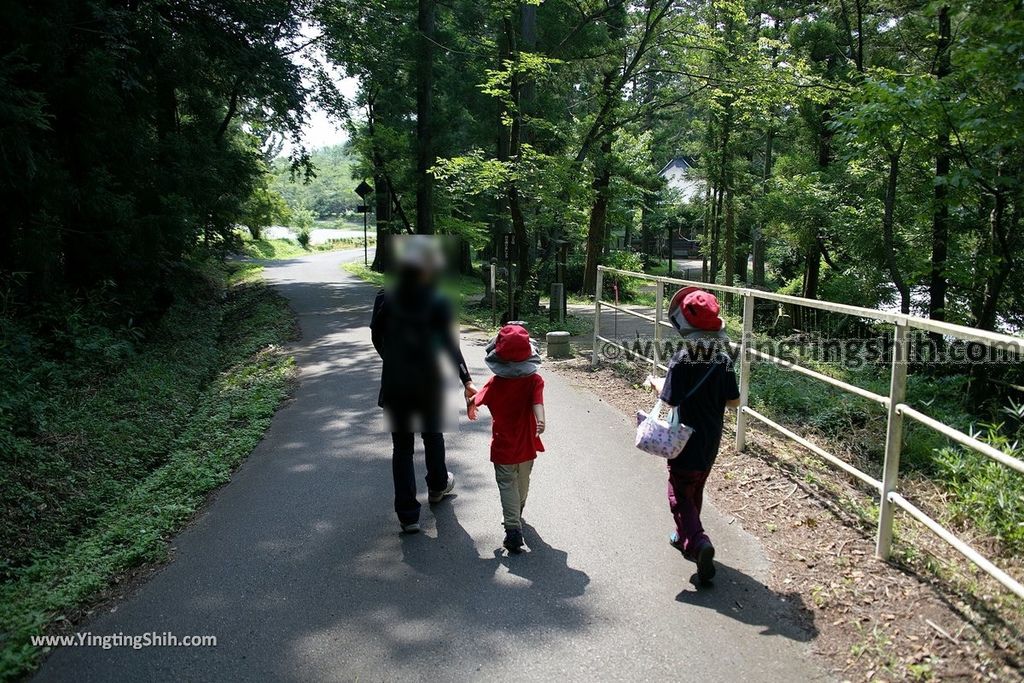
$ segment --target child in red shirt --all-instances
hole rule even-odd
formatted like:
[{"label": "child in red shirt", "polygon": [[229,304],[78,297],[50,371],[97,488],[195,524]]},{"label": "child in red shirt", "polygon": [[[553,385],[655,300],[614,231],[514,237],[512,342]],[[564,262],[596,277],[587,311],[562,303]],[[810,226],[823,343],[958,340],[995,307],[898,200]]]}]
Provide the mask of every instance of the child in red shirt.
[{"label": "child in red shirt", "polygon": [[468,400],[468,418],[476,420],[478,406],[487,406],[492,416],[492,436],[490,452],[502,505],[504,526],[506,533],[503,545],[509,552],[518,553],[524,547],[521,516],[527,498],[531,471],[537,452],[545,449],[539,437],[544,431],[543,378],[536,372],[542,360],[532,344],[526,329],[518,325],[505,325],[488,347],[485,361],[495,374],[474,397]]}]

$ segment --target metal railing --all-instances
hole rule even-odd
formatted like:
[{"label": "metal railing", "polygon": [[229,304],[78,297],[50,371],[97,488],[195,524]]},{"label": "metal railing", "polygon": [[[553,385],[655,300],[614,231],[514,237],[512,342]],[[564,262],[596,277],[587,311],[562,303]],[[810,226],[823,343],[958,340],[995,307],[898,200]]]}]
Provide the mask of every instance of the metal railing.
[{"label": "metal railing", "polygon": [[[876,548],[876,557],[885,560],[891,555],[894,510],[901,509],[1017,596],[1024,599],[1024,586],[897,492],[899,465],[903,442],[903,419],[907,417],[1017,472],[1024,473],[1024,462],[905,404],[911,330],[921,330],[1024,355],[1024,338],[907,315],[738,287],[648,275],[601,266],[598,270],[596,283],[592,364],[597,365],[601,342],[649,361],[654,371],[668,369],[660,357],[663,328],[674,329],[665,319],[664,285],[693,286],[741,297],[743,302],[741,343],[731,346],[739,351],[739,371],[740,405],[737,412],[735,441],[737,452],[746,448],[748,420],[752,418],[806,448],[827,462],[862,481],[878,493],[880,502]],[[750,367],[754,359],[781,365],[800,374],[877,403],[887,410],[887,433],[881,481],[749,407]],[[854,316],[894,325],[889,395],[883,396],[752,347],[755,300],[763,300]],[[601,335],[601,308],[608,308],[654,323],[653,355],[646,356]],[[604,273],[656,282],[654,316],[644,314],[601,300]]]}]

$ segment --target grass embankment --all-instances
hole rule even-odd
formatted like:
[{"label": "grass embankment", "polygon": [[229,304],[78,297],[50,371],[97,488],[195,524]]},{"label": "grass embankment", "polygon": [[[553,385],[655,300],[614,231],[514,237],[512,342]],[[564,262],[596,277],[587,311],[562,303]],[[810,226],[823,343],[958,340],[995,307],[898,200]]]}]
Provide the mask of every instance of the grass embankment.
[{"label": "grass embankment", "polygon": [[[254,240],[247,238],[242,242],[242,250],[245,255],[258,259],[281,259],[296,258],[320,252],[362,248],[364,244],[362,238],[348,238],[332,240],[327,243],[305,247],[295,241],[287,239],[264,239]],[[371,247],[375,244],[375,239],[370,238],[369,243]]]},{"label": "grass embankment", "polygon": [[294,333],[294,319],[284,300],[259,280],[259,265],[207,266],[191,272],[176,289],[176,302],[144,337],[133,330],[115,330],[71,316],[65,331],[45,339],[5,323],[0,381],[4,387],[0,418],[3,466],[0,470],[0,500],[4,521],[0,536],[3,560],[0,571],[0,679],[14,678],[33,667],[41,653],[28,642],[30,636],[67,626],[118,577],[134,567],[166,558],[166,539],[188,520],[211,490],[227,481],[232,471],[258,443],[287,390],[294,363],[280,348]]},{"label": "grass embankment", "polygon": [[[491,332],[496,332],[497,328],[492,322],[492,313],[489,301],[483,301],[485,287],[481,277],[473,275],[459,275],[446,281],[443,288],[456,304],[460,322]],[[552,323],[545,312],[523,316],[533,337],[543,337],[549,331],[559,330],[568,331],[574,335],[584,334],[589,327],[589,322],[570,314],[563,323]],[[358,262],[351,262],[342,265],[346,271],[367,282],[380,286],[385,285],[385,276],[381,273],[376,272]]]},{"label": "grass embankment", "polygon": [[[905,418],[903,445],[897,489],[908,499],[1018,580],[1024,580],[1024,476],[978,453],[962,447],[917,422]],[[807,437],[839,457],[880,479],[885,449],[886,411],[875,403],[774,365],[757,362],[752,364],[750,402],[754,409]],[[1020,652],[1024,615],[1021,602],[907,515],[896,513],[893,561],[912,574],[939,579],[936,585],[954,610],[972,622],[990,645],[1007,653]],[[1006,399],[976,407],[968,401],[968,367],[960,374],[949,374],[950,368],[911,367],[906,402],[938,420],[966,432],[1018,459],[1024,459],[1024,408]],[[873,537],[878,521],[878,494],[793,443],[794,458],[780,458],[774,463],[800,479],[850,517],[867,537]],[[797,359],[800,364],[884,396],[889,394],[889,366],[884,363],[852,367],[802,356]]]},{"label": "grass embankment", "polygon": [[[899,489],[931,515],[989,553],[995,554],[1018,566],[1024,563],[1024,477],[976,452],[961,447],[936,432],[908,418],[903,423],[904,438],[901,456]],[[767,362],[752,363],[750,407],[804,435],[824,439],[824,447],[880,480],[884,456],[887,412],[876,403]],[[988,405],[972,407],[968,399],[969,366],[959,368],[918,366],[909,369],[906,403],[1015,457],[1024,459],[1024,405]],[[886,361],[874,362],[851,355],[846,363],[824,360],[793,345],[773,349],[770,336],[757,334],[754,343],[775,355],[785,355],[800,365],[883,396],[889,395],[891,365]],[[726,312],[727,331],[732,339],[740,339],[741,318]],[[877,518],[877,500],[864,509],[866,517]]]},{"label": "grass embankment", "polygon": [[[980,530],[989,540],[975,539],[1007,559],[1024,559],[1024,477],[976,452],[954,445],[941,435],[913,421],[905,420],[899,488],[948,526],[974,537]],[[875,403],[775,366],[755,362],[751,377],[751,407],[782,423],[801,426],[800,432],[818,434],[830,441],[830,447],[852,460],[858,467],[880,478],[885,453],[886,412]],[[969,433],[1015,457],[1024,458],[1024,431],[1021,413],[1009,407],[994,415],[973,415],[964,402],[968,380],[966,375],[938,377],[912,373],[908,386],[907,403],[960,430]],[[889,390],[888,370],[884,367],[844,368],[835,364],[802,359],[799,364],[886,396]]]}]

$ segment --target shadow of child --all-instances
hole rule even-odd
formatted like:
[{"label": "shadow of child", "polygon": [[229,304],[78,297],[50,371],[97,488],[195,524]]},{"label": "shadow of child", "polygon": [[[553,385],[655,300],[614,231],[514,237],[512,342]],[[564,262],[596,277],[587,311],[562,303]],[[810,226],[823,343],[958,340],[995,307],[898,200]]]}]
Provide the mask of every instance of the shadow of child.
[{"label": "shadow of child", "polygon": [[494,552],[500,563],[507,568],[510,573],[530,581],[533,587],[554,598],[568,598],[582,595],[591,579],[585,572],[568,566],[567,552],[553,547],[545,542],[533,526],[524,523],[522,528],[525,542],[529,552],[517,555],[506,554],[500,548]]},{"label": "shadow of child", "polygon": [[814,623],[814,616],[806,607],[799,593],[778,594],[745,573],[727,565],[718,563],[716,576],[710,586],[700,584],[696,574],[689,579],[695,590],[683,590],[676,597],[677,602],[711,609],[744,623],[762,627],[761,635],[779,635],[800,642],[807,642],[817,637],[818,631]]}]

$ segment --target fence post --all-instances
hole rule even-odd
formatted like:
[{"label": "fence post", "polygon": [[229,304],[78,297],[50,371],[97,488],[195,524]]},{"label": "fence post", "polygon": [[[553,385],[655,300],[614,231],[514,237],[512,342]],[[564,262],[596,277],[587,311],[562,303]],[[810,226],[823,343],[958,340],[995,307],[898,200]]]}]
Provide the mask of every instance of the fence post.
[{"label": "fence post", "polygon": [[751,360],[750,345],[752,341],[754,308],[755,300],[753,295],[749,290],[744,292],[742,332],[740,354],[740,378],[739,382],[740,396],[740,404],[737,410],[735,446],[738,452],[742,452],[745,448],[746,442],[747,416],[743,409],[748,405]]},{"label": "fence post", "polygon": [[596,277],[594,320],[592,352],[592,368],[597,366],[599,354],[599,342],[598,337],[600,333],[601,313],[601,298],[603,282],[603,269],[598,265]]},{"label": "fence post", "polygon": [[903,436],[902,416],[897,410],[897,406],[905,401],[906,389],[908,351],[909,345],[909,326],[906,320],[901,320],[895,325],[891,378],[887,422],[887,431],[880,500],[879,524],[876,548],[876,557],[886,561],[890,555],[893,530],[893,518],[894,506],[889,500],[889,494],[896,491]]},{"label": "fence post", "polygon": [[658,367],[661,357],[661,351],[660,347],[662,332],[661,327],[664,292],[664,284],[661,278],[655,278],[656,291],[655,294],[655,318],[653,340],[653,353],[652,351],[653,364],[652,375],[656,377],[658,374]]}]

